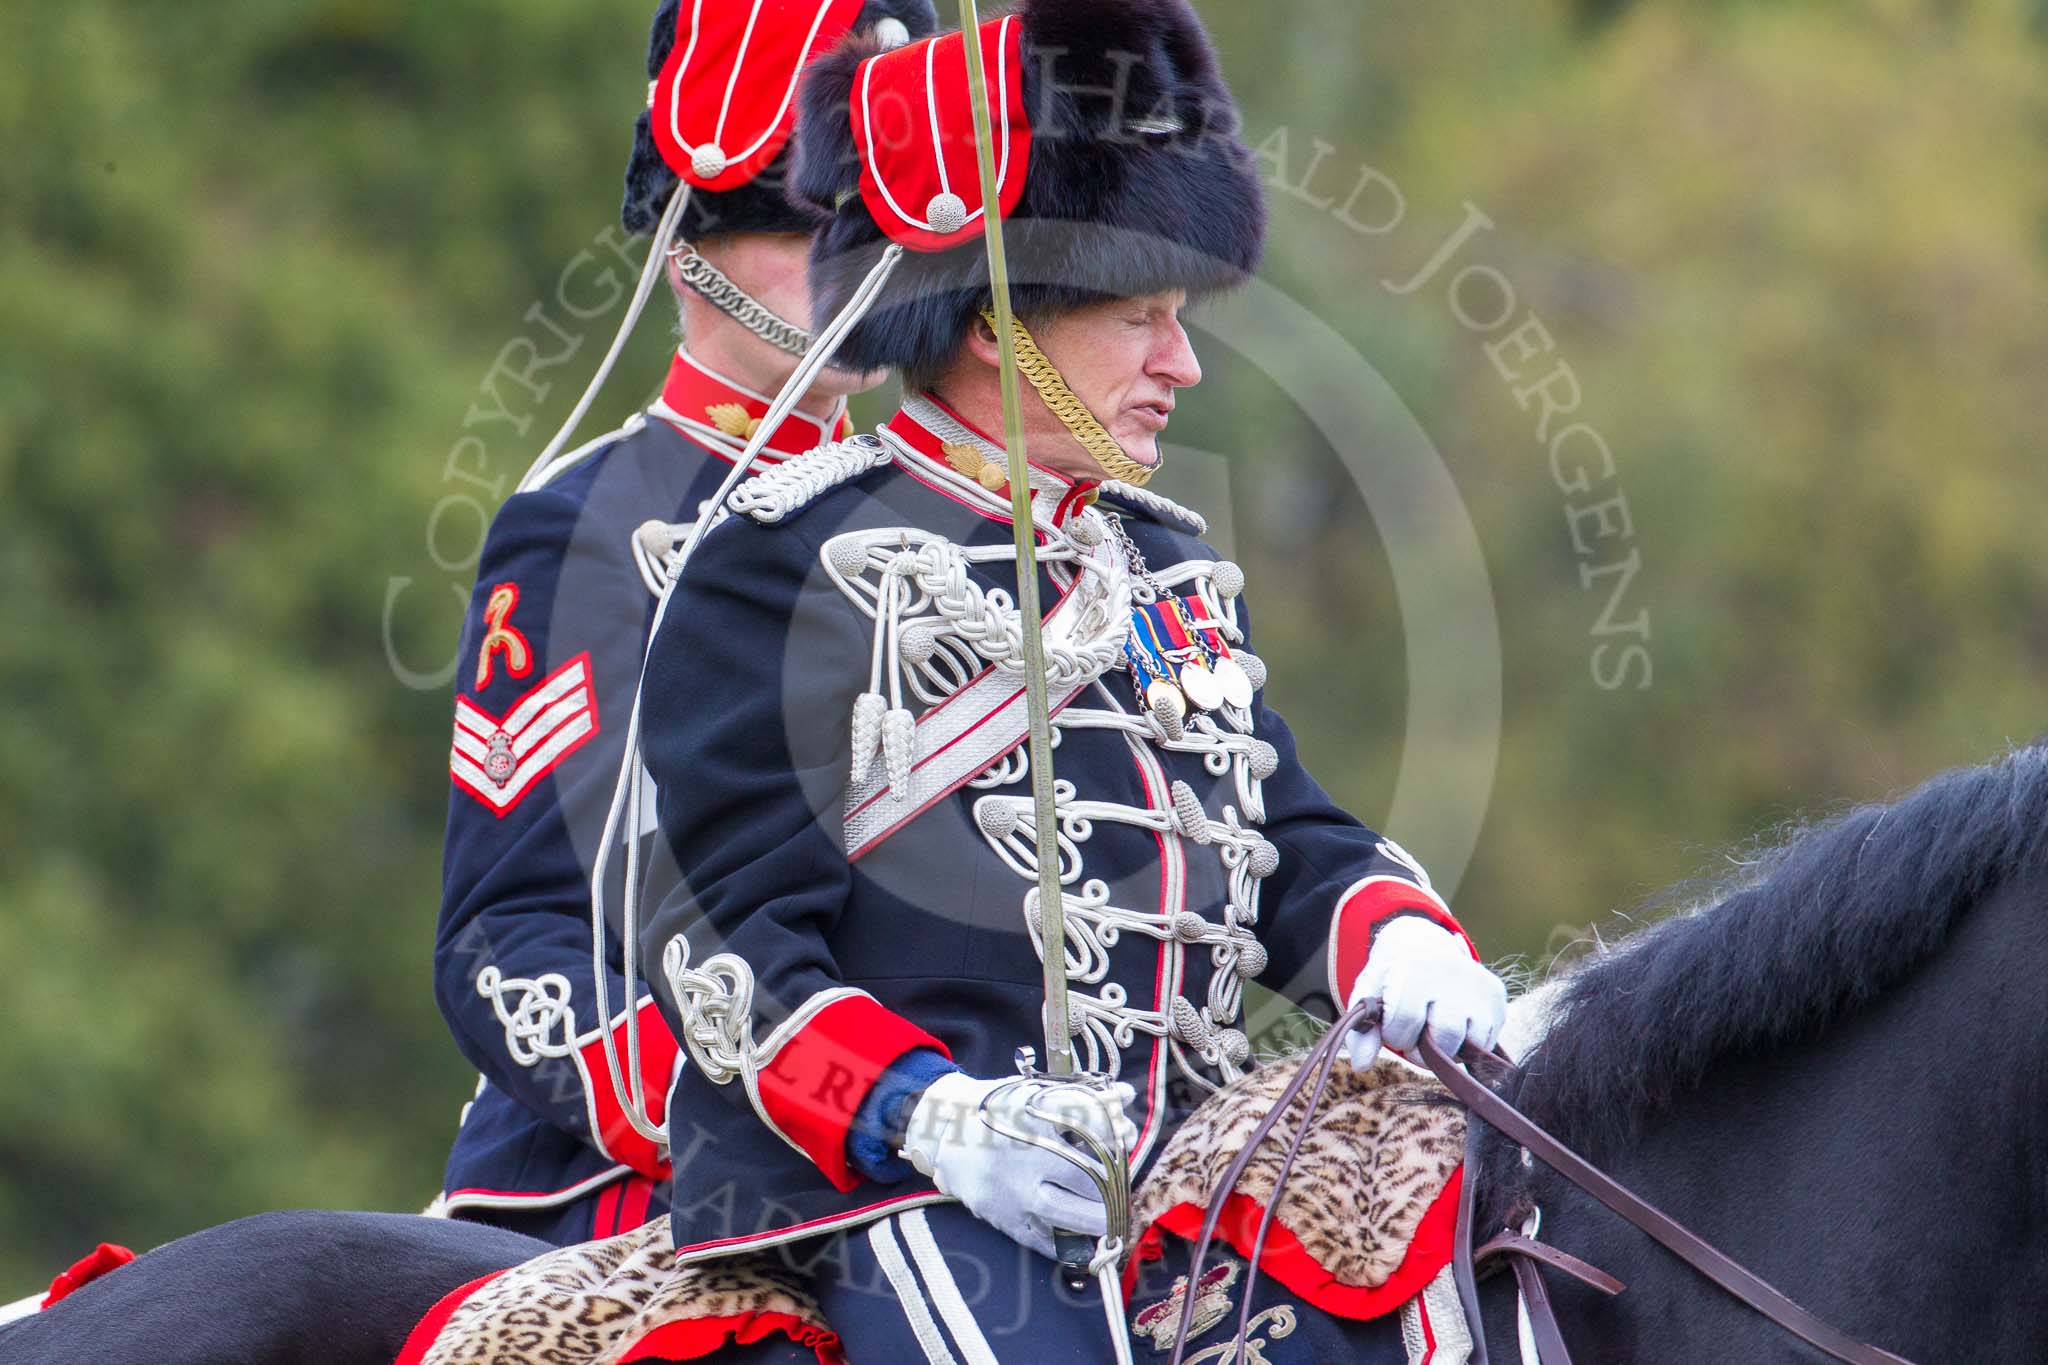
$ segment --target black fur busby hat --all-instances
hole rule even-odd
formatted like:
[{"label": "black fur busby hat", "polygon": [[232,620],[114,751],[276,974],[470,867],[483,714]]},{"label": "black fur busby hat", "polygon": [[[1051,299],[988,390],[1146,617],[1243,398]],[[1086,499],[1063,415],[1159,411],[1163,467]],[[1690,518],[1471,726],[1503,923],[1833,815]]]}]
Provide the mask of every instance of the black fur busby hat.
[{"label": "black fur busby hat", "polygon": [[[1106,299],[1182,289],[1197,297],[1239,284],[1259,265],[1267,217],[1254,157],[1241,138],[1241,119],[1205,31],[1187,0],[1021,0],[1013,15],[982,25],[992,107],[1010,116],[995,129],[1009,173],[1001,194],[1015,307],[1022,317],[1046,316]],[[876,45],[855,38],[812,65],[804,80],[789,189],[803,206],[829,216],[813,245],[811,283],[818,317],[833,317],[857,289],[891,239],[909,247],[875,306],[847,338],[838,359],[852,368],[896,367],[927,375],[949,362],[990,296],[965,91],[965,53],[923,61],[913,48],[881,59]],[[935,40],[934,57],[960,41],[958,34]],[[1008,66],[996,65],[1007,42]]]},{"label": "black fur busby hat", "polygon": [[[676,45],[682,0],[664,0],[654,17],[648,50],[649,105],[636,120],[633,148],[625,178],[622,223],[629,235],[646,235],[655,229],[681,178],[659,145],[654,128],[653,91],[669,67]],[[718,191],[696,187],[677,231],[684,240],[735,232],[811,232],[818,224],[818,216],[791,201],[786,192],[788,158],[786,150],[742,182]],[[937,26],[932,0],[864,0],[851,26],[869,52],[893,38],[897,43],[931,34]],[[758,9],[761,0],[702,0],[734,12],[741,23],[779,18],[796,33],[805,32],[820,9],[842,8],[851,0],[767,0],[768,16],[749,13],[750,2]],[[771,110],[779,103],[784,84],[797,74],[772,62],[751,64],[741,79],[762,85]],[[722,86],[729,69],[709,75]]]}]

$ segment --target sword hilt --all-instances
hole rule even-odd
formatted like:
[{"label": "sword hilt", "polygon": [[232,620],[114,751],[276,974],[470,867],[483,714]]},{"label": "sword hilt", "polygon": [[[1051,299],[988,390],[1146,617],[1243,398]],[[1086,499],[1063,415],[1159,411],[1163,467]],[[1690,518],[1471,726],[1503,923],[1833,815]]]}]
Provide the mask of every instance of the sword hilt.
[{"label": "sword hilt", "polygon": [[1084,1234],[1059,1231],[1054,1231],[1054,1240],[1056,1256],[1062,1280],[1069,1289],[1076,1292],[1085,1291],[1093,1282],[1092,1264],[1096,1248],[1095,1240]]},{"label": "sword hilt", "polygon": [[[1041,1117],[1067,1132],[1070,1140],[1080,1140],[1099,1164],[1099,1169],[1071,1155],[1067,1158],[1087,1172],[1103,1196],[1109,1223],[1109,1238],[1118,1246],[1127,1245],[1130,1234],[1130,1176],[1127,1153],[1105,1147],[1084,1129],[1073,1127],[1055,1115],[1042,1113]],[[1096,1281],[1095,1262],[1103,1244],[1086,1234],[1055,1229],[1052,1237],[1061,1280],[1074,1292],[1084,1291]],[[1046,1080],[1108,1087],[1114,1083],[1110,1076],[1091,1073],[1054,1075],[1038,1068],[1036,1050],[1027,1046],[1017,1048],[1015,1059],[1020,1077],[1029,1080]]]}]

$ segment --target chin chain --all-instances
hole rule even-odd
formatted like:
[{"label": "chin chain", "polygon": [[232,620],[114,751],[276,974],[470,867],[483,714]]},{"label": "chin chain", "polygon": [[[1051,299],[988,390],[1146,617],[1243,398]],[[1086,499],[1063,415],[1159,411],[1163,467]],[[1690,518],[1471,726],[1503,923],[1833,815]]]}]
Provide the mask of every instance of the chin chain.
[{"label": "chin chain", "polygon": [[749,294],[687,242],[678,241],[669,250],[683,284],[748,331],[788,354],[802,358],[811,347],[812,337],[810,332],[787,321]]}]

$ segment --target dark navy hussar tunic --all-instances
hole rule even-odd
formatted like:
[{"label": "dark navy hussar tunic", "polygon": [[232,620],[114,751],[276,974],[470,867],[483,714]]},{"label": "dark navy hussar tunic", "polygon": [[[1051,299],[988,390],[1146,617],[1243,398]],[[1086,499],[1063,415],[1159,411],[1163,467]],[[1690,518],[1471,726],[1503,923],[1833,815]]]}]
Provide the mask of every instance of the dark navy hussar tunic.
[{"label": "dark navy hussar tunic", "polygon": [[[448,1159],[443,1200],[449,1211],[564,1243],[625,1230],[660,1212],[666,1196],[667,1154],[626,1122],[601,1047],[610,1032],[624,1057],[626,1011],[637,1014],[644,1099],[657,1117],[663,1115],[679,1057],[672,1033],[643,992],[636,1002],[624,988],[617,933],[607,936],[608,1016],[599,1013],[593,973],[590,878],[614,789],[662,571],[684,529],[728,472],[744,438],[767,410],[767,398],[726,381],[679,352],[658,401],[592,454],[503,504],[488,537],[462,637],[449,768],[452,783],[435,965],[437,999],[465,1056],[482,1074]],[[776,431],[765,459],[775,460],[830,439],[832,429],[796,415]],[[651,869],[659,885],[674,880],[666,861]],[[623,842],[610,864],[622,868]]]},{"label": "dark navy hussar tunic", "polygon": [[[673,1096],[673,1231],[684,1259],[817,1236],[941,1198],[924,1179],[876,1180],[848,1148],[857,1114],[877,1082],[936,1052],[977,1076],[1011,1075],[1019,1045],[1042,1045],[1036,854],[1016,626],[1014,549],[999,448],[932,399],[917,397],[877,436],[834,444],[749,481],[690,561],[650,650],[643,740],[664,834],[686,878],[644,931],[662,1009],[691,1055]],[[1265,702],[1238,570],[1202,543],[1200,520],[1156,495],[1033,474],[1053,705],[1072,1023],[1078,1062],[1134,1085],[1139,1169],[1204,1095],[1248,1066],[1242,987],[1254,980],[1298,1000],[1342,998],[1362,965],[1376,923],[1409,912],[1458,927],[1409,856],[1335,806],[1302,765],[1293,735]],[[1141,706],[1125,647],[1145,598],[1180,598],[1189,624],[1260,686],[1249,706],[1191,711],[1178,727]]]}]

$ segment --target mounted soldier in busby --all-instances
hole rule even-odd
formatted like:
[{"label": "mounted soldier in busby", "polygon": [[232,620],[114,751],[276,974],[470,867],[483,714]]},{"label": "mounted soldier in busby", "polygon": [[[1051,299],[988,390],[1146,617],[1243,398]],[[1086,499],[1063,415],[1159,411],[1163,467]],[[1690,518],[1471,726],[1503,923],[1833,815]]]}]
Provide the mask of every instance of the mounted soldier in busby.
[{"label": "mounted soldier in busby", "polygon": [[[1506,997],[1415,860],[1332,803],[1267,698],[1242,571],[1205,544],[1202,517],[1150,489],[1177,396],[1202,378],[1181,314],[1254,270],[1265,225],[1258,178],[1204,32],[1185,0],[1022,0],[1013,13],[913,43],[930,18],[871,0],[697,0],[662,11],[627,214],[655,238],[628,329],[665,265],[686,300],[688,343],[661,401],[622,432],[565,456],[565,428],[494,529],[468,632],[478,671],[459,698],[441,996],[487,1079],[450,1164],[495,1184],[449,1202],[583,1242],[563,1247],[446,1220],[315,1213],[243,1220],[126,1261],[103,1247],[0,1330],[0,1364],[122,1358],[781,1365],[1131,1361],[1139,1350],[1170,1365],[1484,1365],[1492,1358],[1569,1365],[1568,1338],[1606,1360],[1779,1358],[1793,1338],[1846,1365],[1904,1365],[1801,1305],[1935,1359],[2038,1359],[2048,1340],[2033,1317],[1994,1311],[2048,1261],[2001,1172],[2038,1167],[2035,1079],[2048,1031],[2009,1003],[2038,995],[2048,858],[2048,759],[2038,747],[1805,832],[1707,901],[1568,972],[1521,1017],[1523,1072],[1498,1054]],[[1578,1148],[1726,1226],[1729,1200],[1765,1211],[1741,1251],[1799,1292],[1797,1302],[1589,1164]],[[1258,985],[1334,1018],[1305,1056],[1254,1058],[1245,1001]],[[849,390],[889,367],[905,376],[902,408],[874,434],[826,440]],[[799,249],[788,222],[810,224],[808,297],[766,267]],[[1968,1086],[1977,1164],[1954,1152],[1948,1090]],[[1869,1256],[1905,1224],[1932,1254]],[[1975,1021],[1986,1055],[1959,1057],[1945,1040]],[[787,165],[787,210],[755,182]]]},{"label": "mounted soldier in busby", "polygon": [[[1177,391],[1201,379],[1180,310],[1243,279],[1258,263],[1264,220],[1258,178],[1204,32],[1187,4],[1033,0],[979,28],[887,52],[851,41],[806,76],[792,189],[829,218],[812,251],[812,285],[837,364],[906,374],[903,408],[874,435],[836,443],[748,479],[683,568],[650,646],[640,732],[665,837],[686,881],[647,925],[642,954],[666,958],[664,1011],[692,1058],[678,1086],[673,1242],[684,1265],[777,1246],[834,1267],[811,1276],[823,1314],[855,1360],[934,1351],[919,1325],[934,1321],[969,1359],[1106,1359],[1105,1312],[1120,1314],[1113,1269],[1130,1235],[1129,1192],[1199,1102],[1250,1069],[1242,1009],[1248,982],[1346,1004],[1359,992],[1386,1000],[1386,1041],[1407,1049],[1428,1025],[1446,1048],[1493,1044],[1505,998],[1412,858],[1335,806],[1305,769],[1286,724],[1265,702],[1241,572],[1203,544],[1201,517],[1147,490]],[[969,80],[977,53],[989,98],[993,196],[983,193]],[[1054,1298],[1049,1285],[1063,1233],[1081,1273],[1112,1273],[1099,1293]],[[991,290],[985,231],[991,204],[1004,222],[1015,292]],[[1013,465],[1002,392],[1006,364],[1030,386],[1011,416],[1031,463]],[[949,1256],[989,1268],[971,1294],[947,1268]],[[1045,744],[1033,745],[1032,681],[1044,682]],[[1045,1049],[1046,1069],[1017,1067],[1018,1048]]]},{"label": "mounted soldier in busby", "polygon": [[[606,933],[603,976],[594,975],[590,894],[654,605],[673,546],[753,435],[764,437],[763,463],[802,453],[844,432],[845,396],[882,378],[833,369],[816,377],[802,406],[762,433],[767,407],[810,344],[811,311],[803,268],[815,217],[783,195],[798,80],[805,64],[854,32],[882,45],[931,31],[930,0],[813,0],[769,5],[667,1],[655,16],[621,216],[628,233],[652,237],[645,273],[619,338],[575,414],[499,512],[484,547],[457,676],[443,898],[435,955],[437,997],[464,1054],[483,1073],[448,1162],[441,1208],[563,1244],[635,1228],[665,1208],[668,1167],[658,1128],[679,1053],[650,1000],[626,991],[617,934]],[[565,453],[571,433],[661,279],[679,302],[682,338],[656,400],[617,431]],[[620,1087],[607,1054],[623,1051],[639,1061]]]}]

